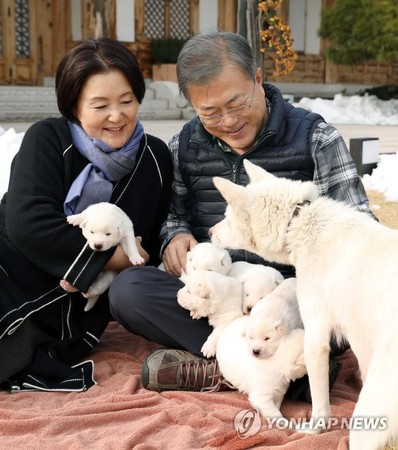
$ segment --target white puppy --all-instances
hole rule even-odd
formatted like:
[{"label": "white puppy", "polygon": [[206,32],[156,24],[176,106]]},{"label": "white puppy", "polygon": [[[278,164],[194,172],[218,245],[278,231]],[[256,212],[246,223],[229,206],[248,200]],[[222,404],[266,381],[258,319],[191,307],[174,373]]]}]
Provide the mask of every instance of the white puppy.
[{"label": "white puppy", "polygon": [[212,332],[202,347],[201,352],[207,357],[215,356],[217,340],[220,334],[225,327],[234,319],[242,315],[242,284],[237,280],[231,277],[214,272],[208,271],[193,271],[186,279],[185,286],[178,291],[177,296],[178,303],[184,308],[189,310],[193,318],[207,317],[210,325],[214,328]]},{"label": "white puppy", "polygon": [[232,263],[228,275],[237,279],[243,284],[243,294],[242,309],[244,314],[249,314],[254,305],[263,297],[270,293],[278,284],[282,282],[284,278],[280,272],[274,268],[259,264],[255,264],[242,261],[239,261]]},{"label": "white puppy", "polygon": [[274,353],[279,346],[281,339],[295,329],[299,328],[304,329],[299,310],[296,293],[297,282],[296,278],[288,278],[281,283],[270,293],[259,301],[253,308],[249,316],[245,333],[248,343],[250,352],[256,357],[268,358]]},{"label": "white puppy", "polygon": [[[312,418],[306,431],[317,433],[322,432],[322,425],[330,416],[328,369],[329,343],[332,332],[340,339],[346,339],[357,358],[364,384],[352,416],[365,426],[350,431],[350,450],[377,450],[383,448],[389,440],[398,440],[398,385],[397,378],[398,356],[398,231],[389,228],[376,221],[369,215],[344,204],[318,194],[316,184],[278,178],[246,160],[243,163],[251,181],[246,188],[216,177],[214,182],[228,203],[225,219],[212,228],[212,240],[216,245],[253,251],[266,259],[295,266],[297,278],[297,294],[301,316],[305,327],[305,359],[309,377],[312,401]],[[364,421],[369,417],[384,419],[386,426],[368,427]]]},{"label": "white puppy", "polygon": [[[136,265],[140,265],[144,264],[145,260],[139,253],[136,243],[133,225],[126,213],[117,206],[110,203],[102,202],[88,206],[85,210],[78,214],[67,216],[68,223],[74,226],[80,226],[90,248],[95,251],[105,251],[114,246],[120,245],[132,264]],[[90,310],[94,305],[100,295],[108,289],[117,272],[109,271],[102,271],[84,295],[88,300],[84,311]],[[63,283],[63,279],[60,286],[64,287]]]},{"label": "white puppy", "polygon": [[290,382],[302,377],[306,374],[303,350],[303,341],[304,331],[300,329],[293,330],[289,334],[281,336],[278,348],[268,359],[254,358],[248,349],[246,340],[243,336],[250,316],[241,316],[230,323],[220,335],[217,343],[216,356],[220,370],[226,380],[241,392],[247,394],[250,402],[253,407],[258,409],[263,417],[272,418],[283,418],[280,408]]},{"label": "white puppy", "polygon": [[[204,243],[199,243],[193,247],[193,249],[187,252],[185,272],[184,270],[180,277],[180,281],[186,282],[187,277],[195,271],[213,271],[225,275],[229,272],[232,262],[229,253],[226,249],[218,247],[209,242],[202,242]],[[196,314],[191,312],[191,317],[194,319],[200,319],[201,317],[197,312]]]},{"label": "white puppy", "polygon": [[199,270],[213,271],[225,275],[229,272],[231,265],[231,259],[227,250],[216,246],[209,242],[203,242],[196,245],[187,253],[186,262],[186,269],[183,273],[180,278],[182,281],[194,271]]}]

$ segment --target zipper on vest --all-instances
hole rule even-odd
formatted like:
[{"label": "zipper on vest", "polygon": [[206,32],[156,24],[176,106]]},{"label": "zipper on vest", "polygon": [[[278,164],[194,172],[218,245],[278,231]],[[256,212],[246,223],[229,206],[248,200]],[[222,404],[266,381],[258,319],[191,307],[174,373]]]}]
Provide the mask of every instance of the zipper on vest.
[{"label": "zipper on vest", "polygon": [[237,164],[232,164],[232,182],[235,183],[236,183],[237,179]]},{"label": "zipper on vest", "polygon": [[271,136],[276,134],[276,131],[268,131],[256,144],[254,147],[239,157],[236,163],[232,165],[232,180],[235,184],[237,182],[238,166],[242,161],[244,159],[251,153],[257,150],[257,149],[265,140]]},{"label": "zipper on vest", "polygon": [[271,136],[275,135],[278,132],[271,130],[267,132],[266,132],[256,144],[253,148],[245,154],[250,153],[255,150],[267,139]]}]

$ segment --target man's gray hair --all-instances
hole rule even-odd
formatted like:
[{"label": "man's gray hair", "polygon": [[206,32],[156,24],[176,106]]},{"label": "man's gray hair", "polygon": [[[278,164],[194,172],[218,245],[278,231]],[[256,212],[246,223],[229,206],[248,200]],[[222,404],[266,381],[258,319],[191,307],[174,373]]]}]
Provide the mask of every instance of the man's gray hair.
[{"label": "man's gray hair", "polygon": [[177,65],[177,76],[180,92],[189,100],[188,90],[190,86],[202,86],[208,84],[218,76],[226,65],[232,65],[238,68],[251,79],[254,80],[257,68],[257,62],[253,53],[247,40],[238,34],[230,32],[221,32],[213,31],[211,32],[199,33],[190,38],[184,45],[178,56]]}]

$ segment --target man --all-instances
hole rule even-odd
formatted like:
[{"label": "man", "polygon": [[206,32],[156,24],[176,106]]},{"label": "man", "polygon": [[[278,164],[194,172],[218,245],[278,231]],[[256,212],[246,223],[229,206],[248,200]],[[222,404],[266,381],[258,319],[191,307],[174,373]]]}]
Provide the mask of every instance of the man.
[{"label": "man", "polygon": [[[315,182],[320,194],[350,203],[360,210],[371,214],[364,189],[343,139],[335,128],[325,123],[321,116],[293,106],[284,101],[279,90],[270,84],[263,84],[261,72],[246,40],[235,33],[221,32],[210,32],[195,35],[185,43],[177,61],[177,76],[181,92],[189,100],[198,115],[183,127],[182,131],[172,138],[169,145],[174,161],[173,193],[169,215],[161,231],[164,272],[152,267],[141,267],[126,269],[115,279],[110,291],[111,311],[115,319],[130,331],[167,347],[151,354],[144,363],[142,375],[143,385],[148,389],[160,391],[175,389],[220,389],[225,382],[220,374],[215,360],[208,360],[199,356],[201,347],[212,330],[206,319],[192,320],[188,312],[179,306],[176,300],[176,293],[184,284],[178,279],[185,264],[187,252],[199,242],[209,241],[208,229],[223,218],[225,203],[213,184],[212,178],[217,175],[243,185],[249,182],[243,167],[243,160],[247,158],[278,176]],[[258,256],[244,251],[231,251],[231,259],[268,264]],[[273,265],[286,277],[294,276],[294,267]]]}]

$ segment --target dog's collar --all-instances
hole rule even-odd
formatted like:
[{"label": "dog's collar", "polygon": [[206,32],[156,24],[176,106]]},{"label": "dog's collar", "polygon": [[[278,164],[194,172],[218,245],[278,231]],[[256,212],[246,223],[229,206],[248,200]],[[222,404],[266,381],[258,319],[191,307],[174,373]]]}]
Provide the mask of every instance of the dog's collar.
[{"label": "dog's collar", "polygon": [[293,211],[293,213],[291,219],[289,220],[288,227],[288,229],[291,224],[292,220],[300,214],[302,208],[307,205],[311,203],[309,200],[305,200],[305,201],[296,205]]}]

